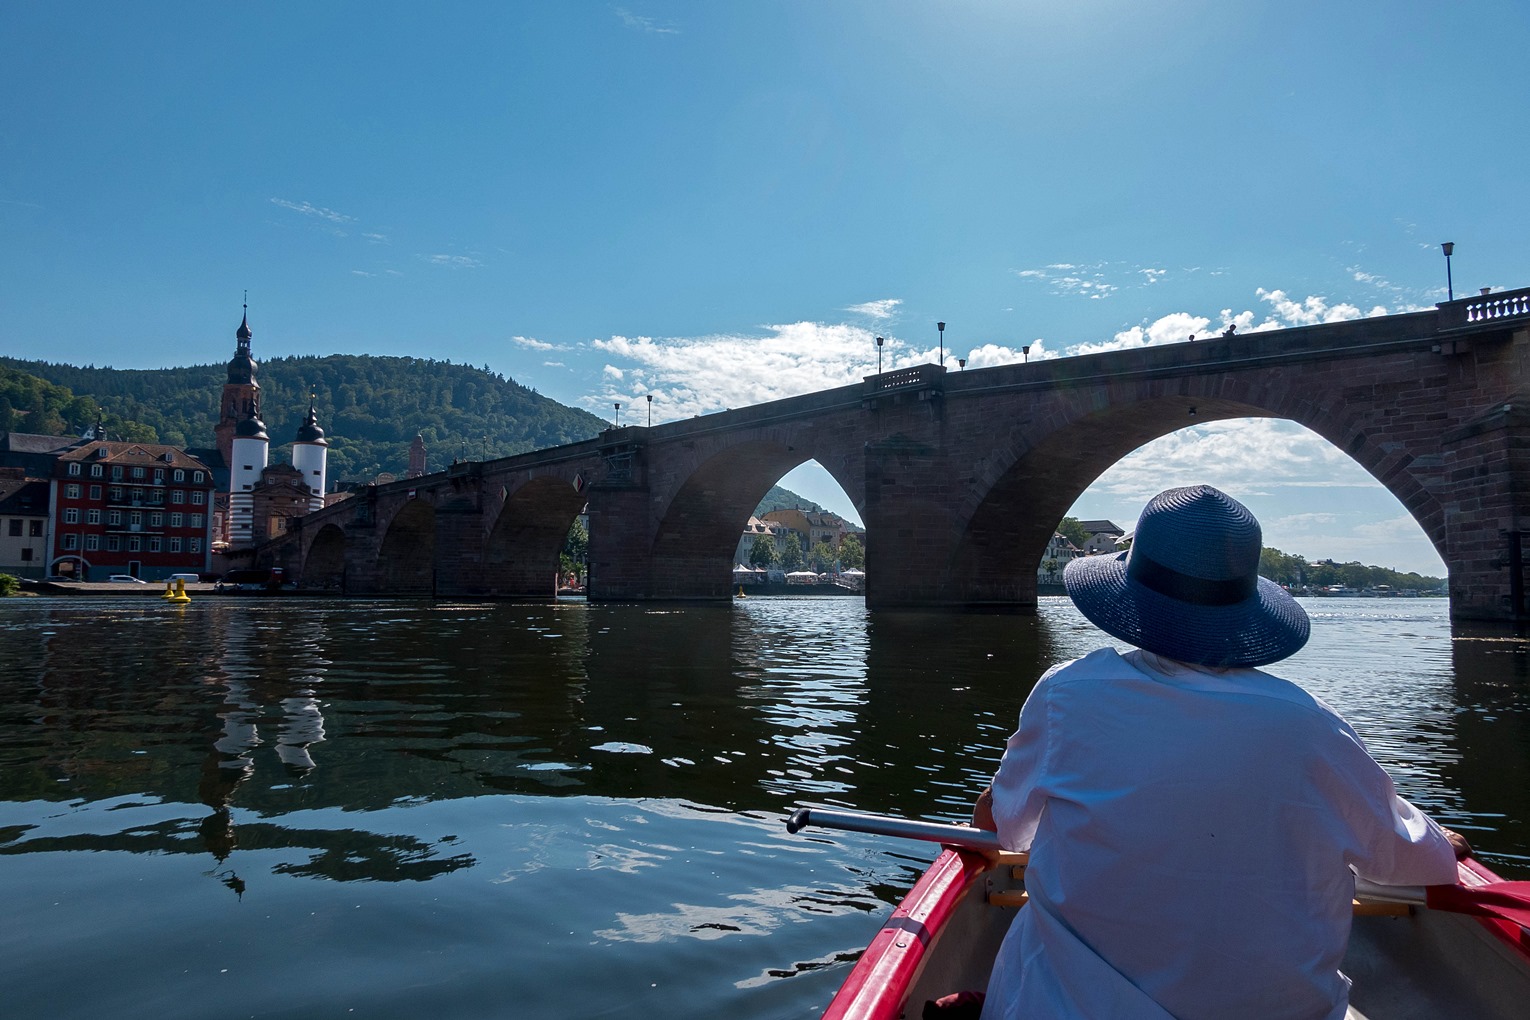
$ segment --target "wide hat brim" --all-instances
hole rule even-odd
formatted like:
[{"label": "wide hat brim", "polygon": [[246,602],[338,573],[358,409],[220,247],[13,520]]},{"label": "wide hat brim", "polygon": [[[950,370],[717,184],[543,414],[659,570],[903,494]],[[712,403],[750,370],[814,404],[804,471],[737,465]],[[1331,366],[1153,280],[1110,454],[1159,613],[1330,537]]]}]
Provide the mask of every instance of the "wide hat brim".
[{"label": "wide hat brim", "polygon": [[1106,633],[1143,649],[1181,661],[1215,667],[1253,667],[1281,660],[1301,649],[1310,635],[1310,623],[1304,610],[1280,585],[1259,576],[1252,596],[1226,606],[1193,604],[1157,592],[1127,576],[1130,551],[1114,555],[1091,556],[1070,561],[1063,572],[1065,589],[1084,616]]}]

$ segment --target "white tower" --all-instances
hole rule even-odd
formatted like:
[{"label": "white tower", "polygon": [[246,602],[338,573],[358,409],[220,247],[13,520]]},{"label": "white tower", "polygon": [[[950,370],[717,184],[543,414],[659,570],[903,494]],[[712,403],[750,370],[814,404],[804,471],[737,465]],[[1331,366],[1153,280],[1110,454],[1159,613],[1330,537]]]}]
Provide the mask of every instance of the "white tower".
[{"label": "white tower", "polygon": [[300,473],[310,492],[309,506],[311,512],[323,509],[326,484],[327,445],[322,428],[318,425],[316,409],[311,395],[310,406],[306,420],[297,432],[292,451],[292,464]]},{"label": "white tower", "polygon": [[260,419],[252,415],[238,423],[234,434],[230,467],[230,545],[235,548],[248,547],[266,536],[256,536],[253,531],[253,491],[268,463],[269,438]]}]

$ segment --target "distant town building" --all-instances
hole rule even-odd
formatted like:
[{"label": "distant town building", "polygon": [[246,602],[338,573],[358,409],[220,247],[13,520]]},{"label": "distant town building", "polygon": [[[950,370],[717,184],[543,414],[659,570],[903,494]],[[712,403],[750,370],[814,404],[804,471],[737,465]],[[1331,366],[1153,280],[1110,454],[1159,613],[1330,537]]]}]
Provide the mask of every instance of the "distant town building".
[{"label": "distant town building", "polygon": [[1121,552],[1119,540],[1123,538],[1125,532],[1110,520],[1087,520],[1079,523],[1089,537],[1081,547],[1084,555]]},{"label": "distant town building", "polygon": [[1037,580],[1039,585],[1062,585],[1062,575],[1067,563],[1073,559],[1081,557],[1086,554],[1070,540],[1058,532],[1054,533],[1048,543],[1037,568]]},{"label": "distant town building", "polygon": [[43,479],[27,478],[21,467],[0,467],[0,572],[32,578],[45,576],[48,566],[48,539],[49,483]]},{"label": "distant town building", "polygon": [[824,511],[809,511],[788,508],[771,511],[765,514],[763,520],[768,523],[776,523],[788,530],[797,533],[802,550],[805,555],[819,542],[825,542],[831,547],[837,549],[844,536],[851,530],[847,521],[837,515]]},{"label": "distant town building", "polygon": [[212,533],[211,508],[215,487],[210,467],[180,449],[166,445],[86,439],[57,456],[51,471],[50,516],[52,523],[48,572],[98,580],[119,572],[154,580],[179,572],[209,571]]}]

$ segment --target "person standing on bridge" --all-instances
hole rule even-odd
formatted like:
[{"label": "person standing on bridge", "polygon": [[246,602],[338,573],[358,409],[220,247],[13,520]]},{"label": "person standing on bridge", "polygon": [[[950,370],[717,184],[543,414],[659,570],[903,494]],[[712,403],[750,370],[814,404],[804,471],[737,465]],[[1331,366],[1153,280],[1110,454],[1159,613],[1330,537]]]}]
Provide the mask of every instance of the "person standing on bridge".
[{"label": "person standing on bridge", "polygon": [[1065,569],[1064,586],[1082,613],[1105,632],[1136,647],[1124,654],[1108,647],[1047,671],[1026,700],[992,784],[975,805],[973,824],[996,832],[1007,850],[1029,850],[1028,906],[1018,914],[996,959],[982,1017],[1260,1018],[1343,1018],[1350,982],[1339,970],[1348,939],[1355,874],[1386,884],[1450,884],[1468,844],[1397,796],[1391,779],[1337,712],[1296,685],[1256,669],[1297,652],[1310,636],[1307,615],[1287,591],[1257,574],[1262,542],[1258,521],[1241,503],[1205,485],[1161,492],[1142,511],[1129,552],[1072,560]]}]

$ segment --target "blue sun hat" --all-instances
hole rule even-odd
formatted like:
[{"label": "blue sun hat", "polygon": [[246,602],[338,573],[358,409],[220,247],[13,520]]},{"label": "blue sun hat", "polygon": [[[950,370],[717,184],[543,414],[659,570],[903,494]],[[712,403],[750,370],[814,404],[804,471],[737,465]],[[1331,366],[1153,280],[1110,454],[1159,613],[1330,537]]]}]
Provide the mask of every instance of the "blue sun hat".
[{"label": "blue sun hat", "polygon": [[1185,662],[1214,667],[1254,667],[1274,662],[1297,652],[1309,638],[1310,626],[1305,610],[1279,585],[1258,575],[1262,541],[1261,527],[1248,508],[1212,486],[1201,485],[1168,490],[1153,498],[1142,511],[1128,552],[1075,559],[1066,565],[1063,581],[1069,596],[1091,622],[1113,636],[1148,651]]}]

